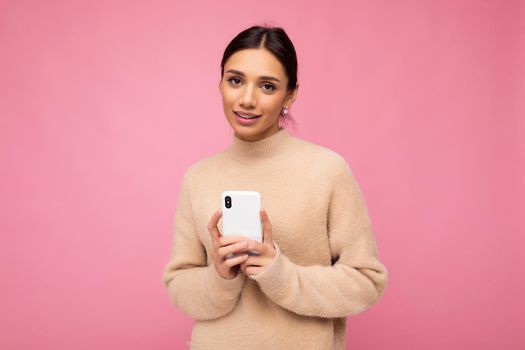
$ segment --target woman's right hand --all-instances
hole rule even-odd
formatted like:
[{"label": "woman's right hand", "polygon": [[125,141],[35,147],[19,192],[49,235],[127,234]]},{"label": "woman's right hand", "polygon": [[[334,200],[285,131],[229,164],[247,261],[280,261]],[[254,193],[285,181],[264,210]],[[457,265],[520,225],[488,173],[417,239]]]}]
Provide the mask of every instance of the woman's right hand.
[{"label": "woman's right hand", "polygon": [[[207,228],[212,240],[211,259],[219,275],[226,279],[232,279],[236,277],[239,270],[239,265],[248,259],[247,251],[248,245],[248,241],[246,237],[238,236],[222,236],[220,233],[217,225],[222,215],[221,209],[218,209],[212,216],[208,224]],[[234,257],[230,257],[230,254],[240,254]]]}]

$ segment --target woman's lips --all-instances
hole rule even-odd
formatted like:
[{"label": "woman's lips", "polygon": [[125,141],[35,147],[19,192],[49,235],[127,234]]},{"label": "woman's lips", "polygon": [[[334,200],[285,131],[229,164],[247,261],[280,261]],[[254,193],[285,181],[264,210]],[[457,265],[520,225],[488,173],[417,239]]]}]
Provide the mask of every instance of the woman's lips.
[{"label": "woman's lips", "polygon": [[240,115],[236,112],[234,112],[235,116],[236,116],[236,120],[239,124],[244,125],[251,125],[257,122],[260,117],[261,117],[260,115],[256,117],[245,118]]}]

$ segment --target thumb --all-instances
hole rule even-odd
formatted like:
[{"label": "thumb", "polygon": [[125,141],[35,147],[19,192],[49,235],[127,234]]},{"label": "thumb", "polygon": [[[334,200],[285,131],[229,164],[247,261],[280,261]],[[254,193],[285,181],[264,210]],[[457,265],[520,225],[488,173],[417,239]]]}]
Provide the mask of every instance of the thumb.
[{"label": "thumb", "polygon": [[272,229],[272,227],[268,216],[265,210],[261,208],[260,213],[261,221],[263,225],[263,243],[268,243],[273,244]]}]

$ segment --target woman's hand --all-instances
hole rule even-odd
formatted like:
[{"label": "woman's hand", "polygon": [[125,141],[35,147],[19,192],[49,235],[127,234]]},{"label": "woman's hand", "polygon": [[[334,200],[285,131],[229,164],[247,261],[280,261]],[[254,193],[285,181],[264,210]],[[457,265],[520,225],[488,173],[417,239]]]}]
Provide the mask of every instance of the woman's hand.
[{"label": "woman's hand", "polygon": [[[218,209],[212,216],[208,224],[207,228],[212,240],[212,244],[211,259],[219,275],[226,279],[232,279],[236,277],[239,269],[238,265],[245,261],[248,257],[247,250],[249,243],[246,237],[230,236],[225,237],[221,235],[217,226],[218,222],[222,215],[221,209]],[[235,257],[227,258],[228,255],[242,253],[244,254]]]},{"label": "woman's hand", "polygon": [[250,251],[255,251],[260,254],[255,256],[250,256],[242,262],[240,268],[247,276],[257,275],[266,270],[271,264],[276,254],[272,236],[272,227],[265,209],[260,209],[260,215],[263,226],[263,243],[253,240],[249,240],[248,249]]}]

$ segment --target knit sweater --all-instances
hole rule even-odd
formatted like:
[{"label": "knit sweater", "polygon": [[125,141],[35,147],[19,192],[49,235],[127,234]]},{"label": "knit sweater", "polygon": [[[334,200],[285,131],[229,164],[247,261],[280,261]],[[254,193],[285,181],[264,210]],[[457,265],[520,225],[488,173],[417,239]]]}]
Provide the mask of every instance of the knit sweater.
[{"label": "knit sweater", "polygon": [[[187,169],[183,179],[175,213],[172,255],[163,272],[163,281],[172,302],[181,310],[195,320],[191,340],[191,349],[287,349],[344,349],[347,316],[361,313],[377,302],[383,294],[387,283],[387,270],[380,261],[368,211],[364,198],[347,162],[336,152],[294,136],[283,128],[275,134],[261,140],[249,142],[233,136],[231,145],[223,151],[195,163]],[[206,227],[212,215],[220,206],[221,192],[225,190],[252,190],[261,193],[261,204],[268,214],[271,223],[276,254],[270,266],[259,275],[247,277],[241,270],[234,279],[221,278],[210,259],[212,240]],[[222,234],[222,217],[218,226]]]}]

